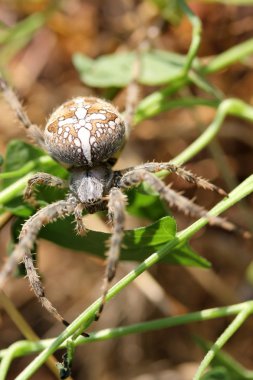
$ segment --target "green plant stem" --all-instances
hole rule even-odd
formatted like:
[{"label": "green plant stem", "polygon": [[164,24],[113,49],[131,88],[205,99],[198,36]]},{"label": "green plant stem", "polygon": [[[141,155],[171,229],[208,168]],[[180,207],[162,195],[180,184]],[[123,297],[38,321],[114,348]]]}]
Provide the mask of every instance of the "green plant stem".
[{"label": "green plant stem", "polygon": [[169,103],[167,98],[175,93],[189,82],[189,78],[180,76],[180,77],[173,80],[167,88],[155,92],[145,98],[138,104],[134,117],[134,124],[138,124],[143,120],[147,119],[155,115],[159,114],[161,109],[165,110],[165,103]]},{"label": "green plant stem", "polygon": [[220,54],[216,57],[211,60],[210,62],[201,69],[201,73],[205,74],[209,74],[222,70],[243,59],[253,54],[253,38],[250,39],[231,48]]},{"label": "green plant stem", "polygon": [[[213,363],[213,366],[218,366],[218,365],[226,368],[230,373],[232,372],[234,376],[233,377],[234,379],[247,380],[245,379],[252,380],[253,378],[253,371],[245,368],[227,353],[221,350],[216,353],[215,358],[215,363]],[[202,348],[207,352],[211,348],[213,344],[207,341],[202,339],[199,336],[194,338],[198,345]],[[248,300],[245,304],[246,307],[248,302]]]},{"label": "green plant stem", "polygon": [[[74,343],[76,345],[87,344],[91,342],[97,342],[107,340],[114,338],[119,338],[130,334],[143,333],[150,331],[158,330],[196,322],[225,317],[238,314],[247,307],[248,302],[238,304],[224,307],[207,309],[178,316],[168,317],[141,323],[115,328],[109,328],[96,332],[90,333],[90,338],[84,338],[80,335]],[[54,339],[47,339],[34,342],[28,341],[24,340],[24,341],[15,342],[11,347],[13,347],[12,352],[12,359],[22,356],[37,353],[49,347],[53,343]],[[3,359],[10,348],[6,349],[0,350],[0,359]],[[67,344],[67,340],[58,347],[58,349],[65,348]]]},{"label": "green plant stem", "polygon": [[201,40],[202,27],[201,20],[193,13],[184,0],[179,0],[179,4],[182,10],[188,18],[191,23],[193,28],[192,33],[192,38],[190,48],[189,48],[184,67],[182,75],[185,76],[187,75],[197,54],[197,52],[199,48]]},{"label": "green plant stem", "polygon": [[194,380],[200,380],[204,372],[205,371],[216,354],[233,335],[239,328],[249,316],[253,311],[253,301],[248,301],[245,305],[245,306],[235,318],[224,331],[212,346],[210,350],[207,353],[201,363],[193,379]]},{"label": "green plant stem", "polygon": [[146,108],[146,104],[144,104],[145,111],[140,111],[140,106],[141,106],[142,108],[143,104],[140,105],[137,110],[135,121],[137,123],[143,119],[146,119],[150,117],[155,113],[155,114],[174,109],[182,107],[204,106],[213,107],[218,107],[219,103],[219,101],[215,99],[207,99],[195,97],[183,97],[185,98],[172,99],[174,100],[167,101],[157,102],[155,102],[155,106],[158,108]]},{"label": "green plant stem", "polygon": [[0,193],[0,205],[3,205],[17,196],[21,195],[27,184],[28,179],[31,177],[35,170],[38,166],[42,166],[45,171],[53,166],[57,165],[55,161],[49,156],[45,155],[29,162],[21,168],[17,170],[9,172],[0,173],[0,180],[9,178],[22,177],[4,189]]},{"label": "green plant stem", "polygon": [[213,139],[219,131],[226,116],[229,115],[237,116],[251,121],[253,122],[253,107],[250,106],[242,101],[238,99],[230,98],[232,99],[227,99],[221,102],[218,108],[214,119],[204,132],[190,145],[180,154],[173,160],[174,163],[179,165],[184,163],[193,157],[200,152],[203,148],[209,144]]},{"label": "green plant stem", "polygon": [[[0,303],[1,305],[22,334],[25,337],[31,341],[36,341],[40,339],[31,328],[12,302],[5,294],[3,291],[0,291]],[[4,380],[11,362],[14,354],[15,354],[15,348],[14,350],[11,345],[7,350],[6,354],[3,359],[0,365],[0,380]],[[46,364],[54,375],[58,378],[58,372],[56,366],[56,359],[53,357],[49,357]]]},{"label": "green plant stem", "polygon": [[23,177],[19,179],[15,182],[10,185],[0,192],[0,205],[3,205],[17,196],[22,194],[22,193],[26,186],[28,181],[32,175],[33,173],[34,172],[30,172]]},{"label": "green plant stem", "polygon": [[30,161],[21,168],[17,170],[13,171],[0,173],[0,180],[3,179],[10,179],[14,178],[19,177],[26,174],[31,171],[33,171],[36,167],[40,166],[48,168],[56,165],[55,161],[53,161],[51,157],[46,155],[41,157],[40,157],[31,161]]},{"label": "green plant stem", "polygon": [[[191,23],[193,28],[192,33],[192,41],[181,72],[169,84],[167,88],[155,92],[140,102],[137,108],[136,113],[134,119],[134,124],[136,124],[143,120],[155,115],[170,108],[166,99],[167,98],[176,92],[181,88],[190,82],[190,78],[188,75],[190,69],[191,69],[193,61],[196,56],[201,40],[202,25],[200,19],[193,13],[184,0],[179,0],[179,4],[181,8]],[[166,109],[166,105],[168,106]]]},{"label": "green plant stem", "polygon": [[[176,238],[163,246],[158,252],[153,254],[143,262],[134,270],[129,273],[115,285],[109,291],[106,299],[109,300],[121,291],[130,283],[146,270],[158,262],[174,248],[179,244],[188,239],[197,231],[207,224],[209,221],[205,218],[201,218],[189,227],[177,234]],[[22,380],[29,379],[32,374],[45,362],[48,357],[58,349],[61,344],[85,324],[92,322],[95,314],[99,307],[101,300],[100,298],[81,314],[78,317],[66,330],[53,341],[51,345],[37,356],[24,370],[15,380]],[[209,213],[211,215],[218,215],[249,194],[253,191],[253,175],[249,177],[230,193],[229,197],[218,203]]]},{"label": "green plant stem", "polygon": [[155,92],[148,96],[139,103],[134,120],[136,124],[147,118],[153,117],[161,112],[171,109],[170,104],[171,100],[168,98],[177,92],[178,90],[192,82],[205,91],[213,94],[216,98],[221,99],[222,95],[220,91],[211,86],[202,76],[210,74],[222,70],[236,62],[240,61],[249,56],[253,53],[253,39],[250,39],[228,50],[211,60],[207,65],[203,65],[199,70],[186,72],[187,70],[192,63],[193,53],[197,53],[198,46],[197,29],[198,18],[193,14],[193,19],[196,20],[196,37],[192,41],[192,51],[188,53],[183,71],[171,82],[167,88]]}]

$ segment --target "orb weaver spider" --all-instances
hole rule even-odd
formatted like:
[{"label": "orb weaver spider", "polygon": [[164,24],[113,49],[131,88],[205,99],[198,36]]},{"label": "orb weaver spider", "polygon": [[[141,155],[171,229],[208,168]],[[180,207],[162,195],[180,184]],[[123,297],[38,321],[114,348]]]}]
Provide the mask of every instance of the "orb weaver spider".
[{"label": "orb weaver spider", "polygon": [[59,321],[65,325],[69,325],[59,313],[45,295],[44,289],[34,264],[31,253],[38,234],[42,226],[69,215],[74,215],[77,233],[83,235],[86,231],[82,217],[82,212],[93,213],[107,209],[112,225],[112,231],[107,252],[107,264],[105,272],[101,303],[96,318],[100,315],[104,306],[109,283],[113,280],[119,259],[124,230],[126,198],[124,190],[134,187],[144,182],[166,202],[170,205],[185,213],[195,217],[207,217],[210,224],[217,225],[228,230],[237,230],[236,225],[219,217],[209,216],[207,211],[170,187],[155,175],[159,171],[166,170],[177,175],[199,187],[216,192],[223,196],[227,196],[224,191],[207,180],[197,176],[188,170],[171,162],[160,163],[156,162],[151,162],[121,170],[113,170],[114,165],[127,139],[134,110],[135,95],[129,103],[124,118],[113,105],[106,101],[95,97],[77,97],[64,103],[52,113],[43,131],[30,121],[15,93],[4,79],[0,77],[0,90],[19,120],[27,131],[28,136],[54,159],[68,168],[70,175],[70,180],[66,181],[46,173],[37,173],[29,179],[24,195],[25,200],[34,204],[36,200],[34,196],[34,187],[40,184],[70,189],[66,198],[40,209],[24,223],[19,237],[19,241],[12,254],[7,260],[0,273],[0,288],[3,288],[6,279],[13,271],[19,262],[24,261],[29,281],[34,292],[44,307]]}]

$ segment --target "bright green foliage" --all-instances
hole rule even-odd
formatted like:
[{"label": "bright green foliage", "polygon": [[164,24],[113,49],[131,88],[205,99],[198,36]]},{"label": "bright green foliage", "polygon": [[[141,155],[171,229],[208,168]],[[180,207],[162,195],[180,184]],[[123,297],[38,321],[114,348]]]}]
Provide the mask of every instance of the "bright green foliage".
[{"label": "bright green foliage", "polygon": [[[145,260],[150,254],[157,251],[168,242],[175,238],[176,230],[176,224],[174,218],[170,217],[166,217],[149,226],[126,231],[124,237],[120,259],[122,260],[141,261]],[[40,236],[46,239],[54,242],[61,246],[80,251],[84,251],[105,258],[106,244],[110,235],[106,233],[90,231],[83,237],[73,234],[73,222],[72,218],[67,218],[55,223],[49,225],[41,230]],[[198,266],[207,268],[211,265],[198,255],[184,242],[171,251],[163,260],[164,263],[191,266]]]},{"label": "bright green foliage", "polygon": [[[94,87],[124,87],[131,81],[132,75],[133,65],[136,59],[136,53],[130,52],[126,52],[122,53],[112,54],[101,56],[94,60],[89,58],[83,54],[77,53],[73,55],[73,62],[80,75],[82,81],[89,86]],[[158,85],[167,84],[181,75],[186,61],[186,57],[175,53],[158,50],[153,50],[142,53],[141,58],[141,66],[142,68],[139,82],[146,85]],[[197,61],[194,65],[197,66]]]}]

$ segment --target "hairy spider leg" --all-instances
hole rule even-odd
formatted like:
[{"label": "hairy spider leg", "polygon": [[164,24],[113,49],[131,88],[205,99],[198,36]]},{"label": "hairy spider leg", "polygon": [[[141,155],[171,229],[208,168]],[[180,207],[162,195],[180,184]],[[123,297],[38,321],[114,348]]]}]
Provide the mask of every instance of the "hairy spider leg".
[{"label": "hairy spider leg", "polygon": [[106,269],[104,278],[102,298],[100,306],[95,318],[97,320],[98,320],[103,310],[106,301],[106,297],[108,290],[109,283],[112,281],[115,276],[116,271],[119,259],[123,236],[124,236],[125,213],[126,201],[126,197],[119,188],[114,187],[109,191],[108,211],[109,217],[113,225],[113,229],[111,237],[108,242],[109,249],[106,253],[107,259]]},{"label": "hairy spider leg", "polygon": [[156,173],[160,171],[165,170],[175,174],[184,180],[195,185],[196,186],[203,189],[213,191],[223,196],[227,196],[227,193],[221,188],[211,183],[206,179],[202,177],[198,176],[190,171],[179,165],[169,162],[163,163],[152,162],[148,163],[145,163],[132,168],[129,168],[121,172],[127,173],[131,170],[145,170],[152,173]]},{"label": "hairy spider leg", "polygon": [[168,203],[170,207],[176,207],[180,211],[187,215],[190,215],[194,217],[204,217],[208,219],[210,225],[215,225],[220,227],[226,230],[231,231],[239,232],[241,234],[248,233],[240,230],[237,226],[221,217],[213,216],[209,215],[207,210],[206,210],[181,194],[172,189],[164,183],[164,182],[148,171],[144,169],[137,168],[125,173],[122,177],[119,183],[119,188],[125,189],[133,187],[145,182],[163,199]]},{"label": "hairy spider leg", "polygon": [[81,203],[78,203],[74,210],[74,215],[76,224],[76,228],[75,229],[78,235],[84,236],[85,235],[87,231],[83,222],[83,217],[82,213],[85,208],[85,205]]},{"label": "hairy spider leg", "polygon": [[[29,281],[34,293],[41,303],[51,315],[66,326],[70,325],[59,313],[49,300],[46,298],[43,286],[33,262],[31,251],[32,250],[38,234],[41,228],[45,225],[58,219],[69,215],[73,213],[76,206],[76,200],[72,197],[66,200],[62,200],[49,205],[42,209],[41,209],[29,219],[26,222],[23,226],[19,238],[19,242],[10,257],[5,264],[0,274],[0,287],[2,290],[8,276],[13,272],[19,262],[24,261]],[[83,336],[88,336],[85,332]]]},{"label": "hairy spider leg", "polygon": [[29,179],[24,194],[24,199],[29,203],[34,206],[37,206],[38,204],[36,200],[35,193],[35,187],[42,184],[43,185],[53,187],[63,188],[63,189],[68,187],[68,183],[60,178],[47,173],[39,172],[38,172]]},{"label": "hairy spider leg", "polygon": [[33,139],[33,141],[45,150],[46,150],[43,133],[37,125],[32,123],[29,118],[17,96],[10,86],[8,84],[2,77],[0,73],[0,90],[3,94],[6,100],[10,107],[15,113],[17,117],[23,126],[27,131],[28,135]]}]

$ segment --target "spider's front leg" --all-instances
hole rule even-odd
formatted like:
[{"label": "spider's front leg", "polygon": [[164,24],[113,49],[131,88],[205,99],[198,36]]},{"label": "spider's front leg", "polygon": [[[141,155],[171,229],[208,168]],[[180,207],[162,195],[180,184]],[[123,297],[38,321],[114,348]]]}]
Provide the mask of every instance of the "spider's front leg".
[{"label": "spider's front leg", "polygon": [[139,167],[125,172],[119,182],[119,187],[125,189],[133,187],[145,182],[167,202],[171,207],[175,207],[187,215],[190,215],[194,217],[205,217],[209,220],[209,224],[218,226],[229,231],[233,231],[238,232],[244,235],[245,231],[240,230],[240,228],[228,221],[222,218],[209,215],[207,210],[188,199],[181,194],[178,193],[169,187],[162,181],[154,175],[148,171]]},{"label": "spider's front leg", "polygon": [[43,185],[53,187],[63,188],[67,188],[68,186],[67,181],[65,181],[58,177],[51,175],[47,173],[38,172],[29,179],[24,194],[24,199],[29,203],[34,206],[38,206],[35,196],[35,186],[38,185]]},{"label": "spider's front leg", "polygon": [[0,273],[0,289],[3,288],[7,278],[15,269],[19,262],[24,261],[29,281],[34,292],[42,304],[47,310],[50,313],[59,321],[65,325],[69,324],[62,317],[51,303],[45,296],[44,289],[34,265],[31,252],[32,250],[38,234],[41,228],[45,225],[56,220],[56,219],[64,217],[73,213],[77,203],[74,197],[62,200],[49,205],[41,209],[29,219],[25,223],[22,228],[19,239],[19,241],[11,256],[7,260]]},{"label": "spider's front leg", "polygon": [[112,235],[108,243],[109,244],[109,248],[106,254],[107,258],[107,263],[104,280],[103,289],[102,300],[98,311],[96,316],[96,320],[98,320],[104,307],[109,284],[113,279],[115,275],[119,258],[122,241],[124,233],[125,213],[126,197],[119,188],[113,187],[109,193],[108,209],[110,220],[112,221],[113,227]]},{"label": "spider's front leg", "polygon": [[86,234],[86,230],[85,226],[83,222],[83,217],[82,213],[85,207],[83,204],[79,203],[75,208],[74,213],[74,215],[76,223],[76,227],[75,229],[78,235],[84,236]]},{"label": "spider's front leg", "polygon": [[21,123],[27,131],[28,134],[34,141],[36,143],[42,148],[46,151],[43,133],[41,129],[35,124],[32,123],[29,118],[17,96],[10,86],[8,84],[3,78],[0,72],[0,90],[3,94],[4,97],[11,108],[15,113],[17,117]]},{"label": "spider's front leg", "polygon": [[195,185],[200,188],[213,191],[223,196],[227,196],[227,193],[222,189],[211,183],[206,179],[196,175],[190,171],[179,165],[169,162],[161,163],[155,162],[146,163],[132,168],[125,169],[122,173],[126,174],[128,172],[133,170],[144,170],[151,173],[156,173],[163,170],[166,170],[177,175],[186,181]]}]

